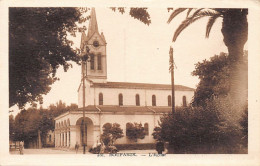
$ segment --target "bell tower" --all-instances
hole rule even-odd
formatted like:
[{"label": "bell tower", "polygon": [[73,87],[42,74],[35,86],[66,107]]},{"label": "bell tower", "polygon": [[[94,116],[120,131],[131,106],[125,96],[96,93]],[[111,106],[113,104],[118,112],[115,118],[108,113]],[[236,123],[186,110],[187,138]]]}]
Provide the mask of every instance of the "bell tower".
[{"label": "bell tower", "polygon": [[103,32],[99,33],[95,10],[95,8],[91,8],[91,12],[89,24],[87,31],[87,36],[83,31],[81,38],[81,44],[80,48],[83,54],[85,53],[87,48],[89,49],[90,56],[89,58],[85,69],[87,78],[95,83],[96,82],[101,83],[105,83],[107,78],[107,70],[106,49],[106,41]]}]

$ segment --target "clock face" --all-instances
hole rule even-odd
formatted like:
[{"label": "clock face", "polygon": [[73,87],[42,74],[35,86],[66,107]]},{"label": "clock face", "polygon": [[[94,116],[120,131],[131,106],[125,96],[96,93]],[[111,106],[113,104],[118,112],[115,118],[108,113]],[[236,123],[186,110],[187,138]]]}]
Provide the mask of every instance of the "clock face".
[{"label": "clock face", "polygon": [[98,41],[94,41],[93,44],[94,47],[99,47],[99,42]]}]

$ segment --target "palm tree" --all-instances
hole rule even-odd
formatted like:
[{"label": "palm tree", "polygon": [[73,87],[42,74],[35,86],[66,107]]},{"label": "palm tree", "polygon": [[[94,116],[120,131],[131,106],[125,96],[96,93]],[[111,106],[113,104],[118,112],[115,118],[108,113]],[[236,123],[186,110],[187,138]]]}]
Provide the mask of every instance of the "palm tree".
[{"label": "palm tree", "polygon": [[190,8],[176,8],[171,14],[168,20],[169,24],[176,16],[185,11],[187,11],[186,19],[182,22],[176,30],[173,37],[173,42],[175,42],[182,31],[191,24],[196,21],[200,19],[206,17],[210,17],[206,26],[206,38],[208,38],[212,27],[218,18],[223,18],[222,24],[222,28],[221,30],[224,38],[224,42],[228,49],[229,55],[234,61],[239,60],[243,55],[243,51],[244,45],[248,38],[248,24],[247,19],[248,9],[222,9],[218,8],[208,9],[202,8],[198,9]]},{"label": "palm tree", "polygon": [[[168,20],[169,24],[176,16],[185,11],[187,11],[187,16],[182,22],[176,30],[173,37],[173,42],[175,42],[182,31],[191,24],[196,21],[202,18],[209,17],[206,27],[206,38],[208,38],[212,27],[218,18],[223,18],[221,31],[224,38],[223,40],[228,49],[228,54],[231,61],[230,86],[230,94],[233,99],[243,103],[243,106],[246,102],[247,96],[247,77],[240,73],[243,73],[242,69],[239,68],[239,64],[243,58],[244,50],[244,46],[248,38],[248,23],[247,21],[248,9],[232,9],[210,8],[209,9],[203,8],[198,9],[190,8],[176,8],[171,14]],[[172,8],[168,8],[168,10],[172,10]]]}]

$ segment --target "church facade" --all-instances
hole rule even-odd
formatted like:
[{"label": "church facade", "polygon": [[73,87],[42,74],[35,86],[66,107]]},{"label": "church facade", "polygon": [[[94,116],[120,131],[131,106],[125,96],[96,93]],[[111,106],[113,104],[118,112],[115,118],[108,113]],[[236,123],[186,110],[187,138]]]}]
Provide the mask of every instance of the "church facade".
[{"label": "church facade", "polygon": [[[83,31],[81,38],[81,46],[82,54],[86,53],[86,48],[89,47],[90,59],[86,63],[86,65],[82,65],[82,71],[81,75],[86,72],[84,79],[85,88],[83,89],[83,79],[82,79],[78,89],[78,101],[79,109],[61,114],[61,115],[55,118],[55,147],[70,148],[74,148],[76,143],[82,144],[83,142],[87,142],[87,147],[92,147],[95,143],[100,142],[100,136],[103,130],[102,128],[105,123],[118,123],[123,130],[124,134],[124,137],[117,140],[114,144],[129,144],[133,143],[126,136],[127,123],[142,123],[146,131],[146,135],[144,139],[138,140],[138,143],[154,143],[155,141],[152,136],[153,130],[157,125],[162,115],[171,111],[171,85],[122,82],[107,82],[107,59],[106,48],[107,44],[103,33],[100,34],[98,30],[98,26],[96,18],[95,9],[92,8],[90,21],[87,36]],[[175,85],[175,102],[176,106],[185,106],[189,104],[194,94],[194,89],[180,85]],[[83,139],[83,90],[85,89],[85,127],[86,125],[85,136],[85,141]]]}]

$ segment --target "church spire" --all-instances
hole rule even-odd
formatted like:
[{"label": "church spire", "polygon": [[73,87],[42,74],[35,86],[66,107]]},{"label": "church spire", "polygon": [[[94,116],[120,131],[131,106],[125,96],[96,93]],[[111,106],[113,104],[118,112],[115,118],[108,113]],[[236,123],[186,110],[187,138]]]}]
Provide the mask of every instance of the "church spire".
[{"label": "church spire", "polygon": [[90,20],[88,29],[87,40],[91,38],[91,37],[95,32],[99,33],[98,31],[98,27],[97,23],[96,16],[95,8],[92,8],[91,11]]}]

